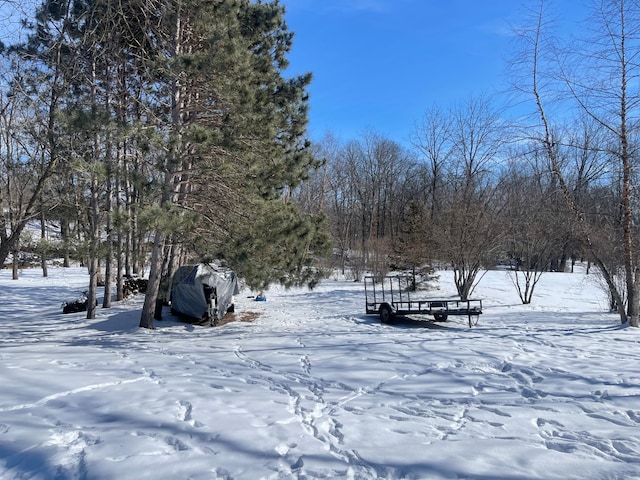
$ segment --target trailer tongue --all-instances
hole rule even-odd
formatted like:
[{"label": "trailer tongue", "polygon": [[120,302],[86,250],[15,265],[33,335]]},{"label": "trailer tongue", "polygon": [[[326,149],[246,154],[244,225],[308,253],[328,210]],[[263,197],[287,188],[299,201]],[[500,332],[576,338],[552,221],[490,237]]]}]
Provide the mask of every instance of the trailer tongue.
[{"label": "trailer tongue", "polygon": [[367,276],[364,280],[365,287],[366,309],[366,314],[379,314],[382,323],[390,323],[396,315],[432,315],[435,321],[446,321],[449,316],[468,316],[469,327],[478,324],[479,316],[482,312],[482,300],[476,299],[411,299],[412,292],[413,276]]}]

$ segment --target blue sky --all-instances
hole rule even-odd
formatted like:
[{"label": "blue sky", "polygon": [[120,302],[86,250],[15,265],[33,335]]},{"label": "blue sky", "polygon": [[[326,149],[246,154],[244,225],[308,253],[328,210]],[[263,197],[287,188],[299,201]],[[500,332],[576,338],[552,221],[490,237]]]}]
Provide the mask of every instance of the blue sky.
[{"label": "blue sky", "polygon": [[[288,74],[312,72],[314,77],[311,87],[310,137],[318,140],[326,130],[345,140],[358,139],[366,130],[371,130],[406,145],[414,126],[434,103],[445,107],[474,95],[504,90],[507,86],[505,75],[507,61],[513,53],[511,26],[521,21],[525,2],[517,0],[280,0],[287,10],[286,22],[295,35]],[[569,11],[577,0],[568,1]]]}]

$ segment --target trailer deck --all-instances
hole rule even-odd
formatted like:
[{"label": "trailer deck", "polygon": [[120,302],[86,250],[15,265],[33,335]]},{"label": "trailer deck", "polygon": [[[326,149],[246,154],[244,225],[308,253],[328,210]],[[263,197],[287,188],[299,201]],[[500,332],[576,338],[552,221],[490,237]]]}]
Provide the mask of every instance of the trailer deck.
[{"label": "trailer deck", "polygon": [[432,315],[435,321],[446,321],[449,316],[467,316],[470,327],[477,324],[479,317],[482,312],[482,300],[476,299],[411,299],[412,288],[413,276],[367,276],[364,280],[365,287],[366,309],[366,314],[379,314],[382,323],[390,323],[396,315]]}]

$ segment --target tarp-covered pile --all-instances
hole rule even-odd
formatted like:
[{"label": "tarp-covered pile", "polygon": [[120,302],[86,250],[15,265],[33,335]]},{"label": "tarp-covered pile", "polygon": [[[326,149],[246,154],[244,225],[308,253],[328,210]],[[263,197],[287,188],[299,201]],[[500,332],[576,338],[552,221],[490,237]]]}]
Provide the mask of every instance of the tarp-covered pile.
[{"label": "tarp-covered pile", "polygon": [[201,264],[195,265],[187,265],[180,267],[173,276],[169,288],[169,295],[172,313],[198,321],[207,321],[212,325],[221,319],[233,304],[233,296],[239,294],[239,288],[236,275],[232,270],[208,264]]}]

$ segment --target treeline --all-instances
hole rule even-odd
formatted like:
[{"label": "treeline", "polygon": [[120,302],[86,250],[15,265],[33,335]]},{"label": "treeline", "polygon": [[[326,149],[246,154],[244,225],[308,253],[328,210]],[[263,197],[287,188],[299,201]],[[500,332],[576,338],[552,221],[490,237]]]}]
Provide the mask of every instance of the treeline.
[{"label": "treeline", "polygon": [[[522,132],[501,119],[486,98],[472,98],[450,110],[431,109],[416,130],[411,147],[405,147],[375,132],[364,133],[360,139],[342,142],[329,133],[317,146],[318,154],[328,162],[297,190],[298,200],[309,213],[321,211],[327,215],[336,249],[335,266],[351,271],[357,279],[364,270],[384,274],[393,269],[414,270],[426,265],[435,265],[452,269],[460,296],[466,298],[471,293],[481,270],[500,266],[510,268],[522,281],[521,301],[529,303],[537,280],[544,271],[568,271],[576,260],[591,260],[559,187],[558,178],[539,142],[522,136]],[[620,172],[610,171],[610,155],[589,148],[589,142],[598,136],[598,127],[592,123],[573,125],[562,134],[567,143],[557,145],[558,154],[562,159],[562,172],[573,197],[585,212],[590,212],[590,229],[601,229],[602,239],[612,246],[617,242],[610,234],[620,218],[619,193]]]},{"label": "treeline", "polygon": [[[546,10],[550,2],[541,2],[525,16],[524,26],[513,31],[518,44],[510,69],[514,84],[509,96],[475,96],[451,106],[436,106],[427,111],[413,133],[411,146],[405,147],[375,132],[364,133],[359,139],[343,141],[329,134],[318,146],[318,153],[328,163],[296,192],[308,212],[324,212],[328,217],[341,261],[384,274],[390,268],[410,269],[440,262],[452,270],[460,297],[469,297],[482,269],[501,263],[509,265],[522,302],[529,303],[542,271],[569,269],[576,259],[583,259],[595,266],[610,296],[611,308],[619,313],[622,322],[637,326],[640,300],[639,213],[640,92],[636,86],[640,75],[640,6],[637,2],[597,1],[580,37],[565,38],[553,29],[552,17]],[[508,102],[532,113],[514,119],[512,111],[495,107]]]},{"label": "treeline", "polygon": [[[291,77],[283,76],[293,36],[284,22],[284,9],[277,2],[168,0],[46,0],[23,23],[25,41],[7,45],[3,52],[4,84],[0,92],[0,257],[2,265],[11,253],[16,260],[28,222],[59,225],[62,241],[58,254],[68,260],[71,255],[85,259],[90,274],[88,318],[93,318],[99,272],[104,271],[104,307],[109,307],[115,285],[115,298],[123,298],[123,277],[148,272],[149,282],[140,326],[151,327],[159,286],[181,262],[214,259],[228,262],[251,286],[260,287],[270,283],[313,283],[319,275],[312,262],[327,250],[328,240],[323,216],[303,213],[289,198],[289,192],[318,164],[306,139],[309,74]],[[52,246],[44,237],[36,246],[43,260],[50,256]]]},{"label": "treeline", "polygon": [[[83,257],[90,272],[89,305],[95,304],[98,272],[105,271],[104,308],[122,295],[123,277],[148,269],[149,282],[140,326],[150,327],[160,284],[183,262],[214,259],[228,262],[251,286],[314,284],[323,273],[316,261],[327,257],[332,243],[336,265],[359,273],[366,270],[383,273],[392,268],[415,269],[438,262],[452,270],[461,297],[470,296],[483,268],[509,262],[522,302],[529,303],[542,271],[567,269],[578,258],[594,264],[622,321],[637,327],[640,302],[638,151],[640,146],[640,62],[640,6],[635,2],[599,0],[580,37],[567,39],[553,31],[545,0],[524,15],[523,27],[513,30],[518,48],[510,67],[513,87],[507,95],[475,95],[454,105],[430,107],[414,131],[408,147],[372,130],[347,141],[329,135],[313,145],[306,138],[309,75],[286,77],[287,55],[294,42],[279,2],[167,0],[46,0],[23,25],[26,40],[3,49],[4,84],[0,96],[0,260],[18,256],[28,222],[59,225],[62,241],[55,255]],[[44,234],[35,248],[43,260],[53,254]],[[518,117],[499,105],[516,105],[532,115]]]}]

